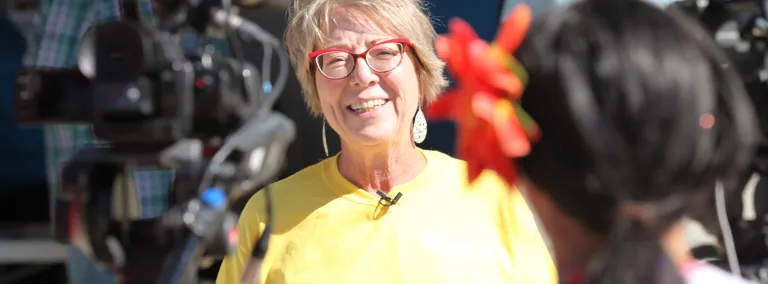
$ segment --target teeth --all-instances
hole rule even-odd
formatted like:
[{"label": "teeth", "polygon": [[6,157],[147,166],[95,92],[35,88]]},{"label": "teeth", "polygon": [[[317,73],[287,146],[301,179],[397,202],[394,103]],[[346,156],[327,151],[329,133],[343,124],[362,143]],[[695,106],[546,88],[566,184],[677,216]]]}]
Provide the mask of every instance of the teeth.
[{"label": "teeth", "polygon": [[375,100],[371,100],[360,103],[356,103],[350,106],[351,109],[357,112],[363,112],[368,111],[385,104],[387,100],[381,99],[373,99]]}]

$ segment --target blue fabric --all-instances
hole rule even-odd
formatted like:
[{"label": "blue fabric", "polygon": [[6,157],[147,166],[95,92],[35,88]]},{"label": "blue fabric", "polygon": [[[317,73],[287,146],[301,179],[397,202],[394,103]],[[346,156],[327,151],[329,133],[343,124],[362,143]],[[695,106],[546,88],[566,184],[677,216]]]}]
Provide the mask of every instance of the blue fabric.
[{"label": "blue fabric", "polygon": [[488,41],[493,40],[500,22],[499,17],[502,5],[501,0],[468,1],[462,0],[428,0],[429,4],[427,6],[433,19],[433,24],[438,34],[448,33],[447,26],[451,18],[458,17],[470,23],[476,31],[480,37]]},{"label": "blue fabric", "polygon": [[503,6],[501,15],[502,19],[506,17],[509,12],[517,5],[521,3],[527,3],[531,9],[535,13],[539,13],[546,10],[554,5],[560,4],[564,4],[570,2],[574,2],[571,0],[505,0]]},{"label": "blue fabric", "polygon": [[3,44],[0,44],[0,138],[0,178],[3,182],[0,188],[0,194],[6,193],[12,190],[21,188],[45,181],[45,162],[42,130],[38,127],[20,127],[15,119],[15,76],[21,65],[22,57],[25,50],[25,40],[10,20],[0,14],[0,36],[3,40]]},{"label": "blue fabric", "polygon": [[[500,22],[499,17],[503,3],[499,0],[468,1],[462,0],[431,0],[427,5],[433,19],[433,24],[436,30],[440,34],[448,33],[447,26],[451,18],[458,17],[468,22],[473,26],[480,37],[488,41],[493,40]],[[420,145],[423,148],[435,150],[451,155],[455,155],[456,139],[456,128],[453,122],[428,122],[428,137],[424,144]]]}]

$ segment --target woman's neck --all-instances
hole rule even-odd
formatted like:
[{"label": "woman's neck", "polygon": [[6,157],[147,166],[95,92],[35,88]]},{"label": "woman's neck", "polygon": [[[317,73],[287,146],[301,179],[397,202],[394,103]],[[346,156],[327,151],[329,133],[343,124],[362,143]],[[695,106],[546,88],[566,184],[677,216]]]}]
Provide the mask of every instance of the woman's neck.
[{"label": "woman's neck", "polygon": [[393,187],[410,181],[420,174],[426,166],[426,159],[413,143],[397,145],[353,147],[342,143],[342,150],[338,162],[339,170],[344,177],[357,186],[374,194],[378,189],[388,193]]}]

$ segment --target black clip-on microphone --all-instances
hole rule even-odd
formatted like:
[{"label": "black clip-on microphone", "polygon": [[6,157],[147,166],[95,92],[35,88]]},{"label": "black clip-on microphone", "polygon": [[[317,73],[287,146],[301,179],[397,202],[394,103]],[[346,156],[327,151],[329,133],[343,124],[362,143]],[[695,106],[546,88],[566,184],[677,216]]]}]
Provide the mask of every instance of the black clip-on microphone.
[{"label": "black clip-on microphone", "polygon": [[386,193],[381,190],[377,190],[377,194],[381,197],[379,201],[379,204],[383,206],[388,206],[395,205],[403,195],[402,193],[398,192],[394,198],[389,197]]}]

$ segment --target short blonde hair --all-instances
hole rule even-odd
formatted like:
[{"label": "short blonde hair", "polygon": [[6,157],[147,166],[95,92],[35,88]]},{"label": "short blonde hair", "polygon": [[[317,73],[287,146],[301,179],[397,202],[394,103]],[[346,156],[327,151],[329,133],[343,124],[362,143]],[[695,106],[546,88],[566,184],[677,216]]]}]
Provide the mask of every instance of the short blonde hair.
[{"label": "short blonde hair", "polygon": [[308,55],[317,45],[322,45],[327,38],[326,33],[332,20],[331,14],[334,9],[342,7],[348,7],[371,17],[384,28],[390,30],[399,36],[407,38],[414,44],[416,56],[415,61],[420,87],[422,104],[432,102],[449,83],[444,76],[444,63],[436,54],[434,48],[434,41],[437,35],[427,14],[422,0],[294,0],[289,11],[289,22],[285,35],[285,40],[289,56],[298,78],[304,90],[304,98],[312,115],[322,115],[313,71]]}]

